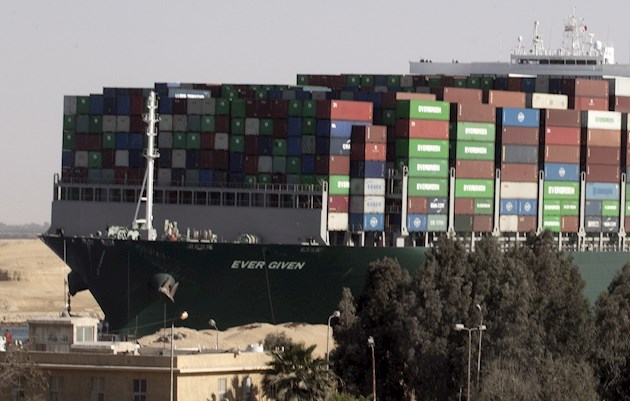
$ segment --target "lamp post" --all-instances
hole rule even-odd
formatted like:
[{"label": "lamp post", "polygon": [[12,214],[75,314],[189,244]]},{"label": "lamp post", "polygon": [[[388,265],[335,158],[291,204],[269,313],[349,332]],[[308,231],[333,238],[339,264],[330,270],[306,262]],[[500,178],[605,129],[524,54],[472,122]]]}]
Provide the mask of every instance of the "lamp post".
[{"label": "lamp post", "polygon": [[376,384],[375,363],[375,344],[374,340],[372,336],[369,336],[367,342],[368,340],[368,345],[371,349],[372,359],[372,391],[373,401],[376,401]]},{"label": "lamp post", "polygon": [[[476,391],[477,396],[479,392],[480,372],[481,355],[482,335],[482,331],[484,330],[479,330],[479,342],[478,353],[477,370]],[[480,320],[479,327],[481,328],[483,325],[483,320],[482,309],[480,305],[481,304],[476,304],[476,306],[479,311],[480,316]]]},{"label": "lamp post", "polygon": [[174,322],[177,320],[184,320],[188,318],[188,312],[184,311],[176,318],[171,319],[170,345],[170,401],[173,401],[173,397],[174,379],[173,380],[174,372],[174,344],[173,346],[174,340]]},{"label": "lamp post", "polygon": [[214,319],[210,319],[209,322],[210,327],[211,327],[215,328],[216,332],[216,350],[220,349],[219,348],[219,331],[216,323]]},{"label": "lamp post", "polygon": [[[327,329],[326,350],[326,360],[327,364],[329,363],[329,341],[330,333],[331,321],[333,318],[337,318],[341,316],[339,311],[334,311],[332,315],[329,316],[327,325]],[[328,369],[328,365],[327,365],[327,369]]]},{"label": "lamp post", "polygon": [[471,339],[473,331],[478,331],[480,332],[486,329],[486,326],[482,325],[476,327],[468,328],[463,325],[465,324],[455,324],[455,331],[460,331],[464,330],[468,332],[468,364],[467,387],[467,401],[470,401],[471,370]]}]

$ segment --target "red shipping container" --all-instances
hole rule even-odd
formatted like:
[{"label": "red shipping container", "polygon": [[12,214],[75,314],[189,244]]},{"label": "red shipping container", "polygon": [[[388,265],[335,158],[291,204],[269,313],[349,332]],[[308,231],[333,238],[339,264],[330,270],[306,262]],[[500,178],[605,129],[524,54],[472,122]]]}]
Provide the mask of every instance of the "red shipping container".
[{"label": "red shipping container", "polygon": [[545,144],[554,145],[566,145],[579,146],[581,137],[581,131],[579,127],[569,127],[547,126],[545,132]]},{"label": "red shipping container", "polygon": [[539,129],[531,127],[520,127],[510,126],[508,127],[503,127],[502,132],[502,137],[501,139],[503,144],[530,145],[539,145]]},{"label": "red shipping container", "polygon": [[574,97],[573,97],[569,97],[569,107],[575,110],[590,110],[609,111],[609,99],[607,98]]},{"label": "red shipping container", "polygon": [[214,170],[221,170],[226,171],[229,167],[229,152],[226,150],[214,150],[212,159],[213,165]]},{"label": "red shipping container", "polygon": [[387,127],[385,126],[374,125],[370,126],[358,126],[354,125],[356,126],[352,126],[351,139],[351,144],[358,143],[387,143]]},{"label": "red shipping container", "polygon": [[570,96],[600,98],[609,96],[609,84],[607,80],[593,79],[574,78],[572,79],[564,79],[562,82],[562,93]]},{"label": "red shipping container", "polygon": [[473,231],[478,232],[489,232],[493,231],[493,216],[489,216],[475,215],[473,218]]},{"label": "red shipping container", "polygon": [[252,135],[247,135],[245,136],[244,147],[244,152],[245,154],[254,155],[258,155],[259,153],[258,136]]},{"label": "red shipping container", "polygon": [[618,183],[620,178],[620,169],[619,165],[586,164],[586,180],[589,182],[599,182]]},{"label": "red shipping container", "polygon": [[554,163],[580,163],[580,146],[558,145],[546,145],[545,150],[544,161]]},{"label": "red shipping container", "polygon": [[624,227],[630,227],[630,215],[629,217],[625,217],[624,220],[625,224]]},{"label": "red shipping container", "polygon": [[425,197],[408,196],[407,201],[407,214],[426,214],[428,209],[427,204],[428,206],[427,198]]},{"label": "red shipping container", "polygon": [[455,198],[454,207],[454,214],[459,215],[470,215],[474,214],[474,199],[470,198]]},{"label": "red shipping container", "polygon": [[210,150],[214,149],[214,142],[215,140],[214,133],[204,133],[200,134],[200,148],[202,149],[206,149]]},{"label": "red shipping container", "polygon": [[130,101],[130,114],[133,115],[139,116],[143,114],[145,110],[144,111],[145,106],[145,102],[144,98],[140,95],[136,96],[131,96]]},{"label": "red shipping container", "polygon": [[114,178],[115,184],[120,185],[125,185],[127,182],[128,168],[126,167],[115,167],[114,170]]},{"label": "red shipping container", "polygon": [[478,104],[482,103],[482,95],[483,93],[481,89],[465,88],[461,88],[446,87],[442,88],[436,88],[433,90],[436,94],[438,100],[442,100],[447,102],[456,103],[467,103]]},{"label": "red shipping container", "polygon": [[630,97],[624,96],[617,96],[613,98],[613,100],[612,104],[614,104],[614,111],[629,113],[630,113]]},{"label": "red shipping container", "polygon": [[536,231],[537,227],[536,216],[519,216],[518,219],[518,232],[523,232]]},{"label": "red shipping container", "polygon": [[229,133],[230,131],[230,116],[224,115],[216,115],[215,118],[215,132],[220,133]]},{"label": "red shipping container", "polygon": [[287,138],[288,136],[288,120],[285,118],[275,118],[273,121],[273,135],[271,135],[275,138]]},{"label": "red shipping container", "polygon": [[349,212],[349,197],[341,195],[330,195],[328,201],[328,212]]},{"label": "red shipping container", "polygon": [[257,155],[247,155],[247,153],[244,157],[243,164],[243,173],[253,175],[258,173],[258,164],[259,156]]},{"label": "red shipping container", "polygon": [[317,102],[317,118],[324,119],[350,121],[372,121],[373,117],[373,103],[371,102],[352,101],[340,100],[322,100]]},{"label": "red shipping container", "polygon": [[350,171],[350,156],[335,155],[331,155],[328,159],[328,172],[322,174],[339,175],[348,175]]},{"label": "red shipping container", "polygon": [[490,90],[488,94],[488,101],[487,103],[496,107],[503,107],[522,108],[526,107],[526,94],[523,92],[501,91],[499,90]]},{"label": "red shipping container", "polygon": [[480,161],[472,160],[456,160],[456,178],[485,179],[494,179],[495,175],[495,164],[493,160],[484,160]]},{"label": "red shipping container", "polygon": [[434,120],[406,119],[396,120],[396,136],[403,138],[430,139],[449,139],[449,121]]},{"label": "red shipping container", "polygon": [[561,217],[561,226],[560,231],[564,233],[574,233],[578,232],[579,224],[579,217],[577,216],[565,216]]},{"label": "red shipping container", "polygon": [[538,178],[538,168],[537,164],[525,164],[503,163],[501,166],[501,180],[507,182],[536,182]]},{"label": "red shipping container", "polygon": [[621,132],[614,130],[592,129],[588,129],[587,134],[586,146],[616,147],[621,147]]},{"label": "red shipping container", "polygon": [[199,153],[199,167],[203,169],[212,169],[213,167],[213,162],[212,164],[213,156],[213,151],[204,149],[202,149]]},{"label": "red shipping container", "polygon": [[175,98],[173,99],[172,100],[172,110],[173,114],[187,114],[187,103],[188,103],[187,99],[183,98]]},{"label": "red shipping container", "polygon": [[352,160],[361,160],[382,161],[386,161],[386,144],[379,143],[375,143],[355,144],[353,143],[351,147],[351,156]]},{"label": "red shipping container", "polygon": [[459,103],[458,106],[458,113],[457,117],[458,121],[463,122],[483,122],[496,123],[496,110],[495,106],[486,104],[463,104]]},{"label": "red shipping container", "polygon": [[581,115],[580,111],[576,110],[567,110],[553,109],[549,109],[545,111],[545,123],[547,126],[572,127],[581,127]]},{"label": "red shipping container", "polygon": [[599,147],[591,146],[586,148],[586,158],[587,164],[596,164],[615,165],[619,166],[620,162],[620,148],[610,147]]},{"label": "red shipping container", "polygon": [[[286,100],[273,100],[271,103],[271,114],[272,118],[285,119],[287,118],[288,114],[288,101]],[[275,130],[275,126],[274,124],[274,128]]]},{"label": "red shipping container", "polygon": [[104,169],[113,168],[115,165],[115,150],[111,149],[103,149],[102,152],[102,158],[101,162]]}]

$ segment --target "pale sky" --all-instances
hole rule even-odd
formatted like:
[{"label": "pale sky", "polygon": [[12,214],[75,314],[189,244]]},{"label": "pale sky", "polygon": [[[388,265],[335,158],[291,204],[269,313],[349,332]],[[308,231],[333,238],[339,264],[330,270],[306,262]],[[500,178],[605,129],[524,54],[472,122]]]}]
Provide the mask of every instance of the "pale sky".
[{"label": "pale sky", "polygon": [[506,61],[520,34],[529,45],[534,20],[540,21],[540,31],[547,47],[560,47],[564,22],[574,5],[598,40],[614,42],[617,63],[628,63],[630,50],[630,6],[627,0],[579,1],[532,0],[528,1],[471,0],[433,1],[311,0],[222,1],[198,0],[102,0],[1,0],[0,5],[0,171],[0,224],[49,223],[53,186],[53,175],[61,170],[63,96],[102,93],[102,87],[152,87],[155,82],[181,82],[294,84],[298,73],[327,73],[405,74],[409,71],[409,61],[423,58],[435,61]]}]

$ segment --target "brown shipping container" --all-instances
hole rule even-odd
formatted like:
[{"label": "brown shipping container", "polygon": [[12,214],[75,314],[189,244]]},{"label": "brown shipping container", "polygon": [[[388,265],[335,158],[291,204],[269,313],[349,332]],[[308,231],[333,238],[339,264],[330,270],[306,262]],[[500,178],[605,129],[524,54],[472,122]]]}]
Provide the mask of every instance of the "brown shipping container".
[{"label": "brown shipping container", "polygon": [[342,100],[322,100],[317,102],[317,118],[324,119],[350,121],[372,121],[373,115],[373,103],[371,102],[350,101]]},{"label": "brown shipping container", "polygon": [[608,80],[575,78],[576,79],[564,79],[562,83],[562,93],[570,96],[600,98],[609,96],[609,85]]},{"label": "brown shipping container", "polygon": [[449,139],[449,121],[434,120],[406,119],[396,120],[396,136],[403,138],[430,139]]},{"label": "brown shipping container", "polygon": [[457,120],[460,122],[481,122],[496,123],[496,107],[492,105],[484,104],[463,104],[459,103],[458,106],[458,111]]},{"label": "brown shipping container", "polygon": [[387,127],[385,126],[374,125],[370,126],[357,126],[352,126],[351,139],[351,143],[387,143]]},{"label": "brown shipping container", "polygon": [[577,216],[564,216],[562,217],[561,218],[561,229],[560,227],[561,232],[566,233],[571,233],[578,232],[579,221],[579,217]]},{"label": "brown shipping container", "polygon": [[456,178],[485,179],[494,179],[495,174],[495,165],[493,160],[482,160],[478,161],[474,160],[456,160]]},{"label": "brown shipping container", "polygon": [[618,97],[614,97],[612,104],[614,105],[614,111],[629,113],[630,113],[630,97],[622,96],[616,96]]},{"label": "brown shipping container", "polygon": [[465,88],[460,88],[447,87],[443,88],[436,88],[435,91],[437,95],[438,100],[442,100],[447,102],[456,103],[466,103],[481,104],[482,100],[482,95],[483,93],[481,89]]},{"label": "brown shipping container", "polygon": [[319,155],[315,156],[315,173],[318,174],[322,175],[326,175],[330,174],[329,165],[329,156],[325,155]]},{"label": "brown shipping container", "polygon": [[348,175],[350,170],[350,156],[331,155],[329,158],[329,173],[327,174],[334,175]]},{"label": "brown shipping container", "polygon": [[539,144],[539,129],[531,127],[522,127],[510,126],[508,127],[503,127],[502,131],[502,135],[501,139],[503,144],[537,145]]},{"label": "brown shipping container", "polygon": [[545,147],[544,162],[569,163],[580,163],[580,146],[558,145],[546,145]]},{"label": "brown shipping container", "polygon": [[620,178],[620,169],[619,165],[611,165],[591,164],[587,164],[586,169],[586,180],[589,182],[601,182],[618,183]]},{"label": "brown shipping container", "polygon": [[501,168],[501,181],[520,182],[536,182],[538,178],[538,168],[537,164],[522,164],[506,163],[502,163]]},{"label": "brown shipping container", "polygon": [[435,101],[436,99],[436,95],[431,93],[422,93],[402,92],[396,92],[395,95],[395,99],[398,100],[424,100]]},{"label": "brown shipping container", "polygon": [[537,228],[536,220],[537,220],[536,216],[519,216],[518,219],[518,232],[524,232],[535,231]]},{"label": "brown shipping container", "polygon": [[609,98],[601,98],[579,97],[569,97],[569,107],[575,110],[580,110],[585,111],[590,110],[605,111],[609,110]]},{"label": "brown shipping container", "polygon": [[503,107],[524,108],[526,104],[526,96],[524,92],[501,91],[499,90],[490,90],[488,96],[488,104],[492,105],[496,107]]},{"label": "brown shipping container", "polygon": [[210,150],[214,149],[215,134],[213,133],[203,133],[201,134],[200,135],[200,148],[202,149],[206,149]]},{"label": "brown shipping container", "polygon": [[621,135],[620,131],[613,130],[593,129],[588,129],[587,136],[586,145],[590,147],[591,146],[614,147],[620,147],[621,143]]},{"label": "brown shipping container", "polygon": [[549,126],[570,127],[581,127],[581,115],[580,111],[576,110],[565,110],[549,109],[545,111],[545,125]]},{"label": "brown shipping container", "polygon": [[581,129],[578,127],[569,127],[547,126],[545,132],[545,138],[544,140],[545,144],[554,145],[574,145],[572,146],[580,145],[581,135]]},{"label": "brown shipping container", "polygon": [[454,209],[454,214],[459,215],[470,215],[474,214],[474,198],[455,198]]},{"label": "brown shipping container", "polygon": [[382,161],[386,161],[386,144],[380,143],[359,143],[351,145],[351,158],[354,160],[361,160]]},{"label": "brown shipping container", "polygon": [[612,147],[601,147],[591,146],[586,148],[586,158],[587,164],[619,165],[620,161],[620,148]]},{"label": "brown shipping container", "polygon": [[489,232],[493,231],[493,216],[485,216],[475,215],[473,221],[473,230],[476,232]]},{"label": "brown shipping container", "polygon": [[428,209],[427,204],[428,206],[427,197],[407,196],[407,212],[410,214],[426,214]]},{"label": "brown shipping container", "polygon": [[259,156],[257,155],[245,155],[244,157],[243,168],[243,172],[246,174],[257,174],[258,172],[258,164]]},{"label": "brown shipping container", "polygon": [[630,227],[630,217],[625,217],[624,221],[625,223],[624,227]]},{"label": "brown shipping container", "polygon": [[349,212],[349,197],[341,195],[330,195],[328,203],[328,212]]}]

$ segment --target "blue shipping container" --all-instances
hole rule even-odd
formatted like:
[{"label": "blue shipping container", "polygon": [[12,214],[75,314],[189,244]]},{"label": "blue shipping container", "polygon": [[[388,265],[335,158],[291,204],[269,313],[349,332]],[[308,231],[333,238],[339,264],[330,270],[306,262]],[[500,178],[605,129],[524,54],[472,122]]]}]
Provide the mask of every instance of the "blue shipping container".
[{"label": "blue shipping container", "polygon": [[129,149],[129,133],[123,132],[120,132],[116,133],[116,149],[124,150],[125,149]]},{"label": "blue shipping container", "polygon": [[585,208],[584,210],[585,216],[601,216],[602,208],[602,201],[596,200],[586,200],[585,203]]},{"label": "blue shipping container", "polygon": [[331,137],[330,141],[329,152],[330,155],[340,155],[349,156],[351,151],[351,146],[349,138],[345,138]]},{"label": "blue shipping container", "polygon": [[186,168],[189,169],[194,169],[198,168],[198,165],[199,153],[197,149],[189,149],[187,150],[186,151]]},{"label": "blue shipping container", "polygon": [[244,158],[244,153],[236,152],[230,152],[229,157],[229,169],[230,173],[242,172],[243,170]]},{"label": "blue shipping container", "polygon": [[407,228],[409,232],[426,232],[427,228],[427,216],[423,214],[409,214],[407,217]]},{"label": "blue shipping container", "polygon": [[385,178],[385,162],[383,161],[350,160],[350,174],[352,178]]},{"label": "blue shipping container", "polygon": [[160,156],[157,160],[158,168],[171,168],[172,166],[172,150],[170,149],[160,149],[159,154],[160,152]]},{"label": "blue shipping container", "polygon": [[500,202],[500,214],[503,215],[512,215],[517,214],[518,208],[518,200],[516,199],[501,199]]},{"label": "blue shipping container", "polygon": [[303,155],[301,161],[301,170],[302,174],[314,174],[315,172],[315,156],[313,155]]},{"label": "blue shipping container", "polygon": [[258,155],[261,156],[268,156],[272,155],[273,149],[273,137],[263,136],[259,136],[257,140],[258,142]]},{"label": "blue shipping container", "polygon": [[141,150],[136,149],[134,150],[129,150],[129,167],[135,168],[144,167],[145,165],[145,160],[143,156],[143,151]]},{"label": "blue shipping container", "polygon": [[518,212],[517,214],[521,216],[532,216],[537,215],[537,200],[533,199],[521,199],[518,203]]},{"label": "blue shipping container", "polygon": [[129,149],[141,150],[144,149],[144,145],[143,141],[144,139],[144,135],[140,133],[130,133],[129,136]]},{"label": "blue shipping container", "polygon": [[173,110],[173,99],[165,96],[161,96],[160,99],[158,106],[158,110],[160,114],[172,114]]},{"label": "blue shipping container", "polygon": [[540,124],[540,112],[538,109],[516,108],[500,108],[496,110],[502,115],[500,120],[504,126],[508,126],[529,127],[538,128]]},{"label": "blue shipping container", "polygon": [[580,168],[579,163],[545,163],[544,168],[545,180],[550,181],[579,181],[580,175]]},{"label": "blue shipping container", "polygon": [[74,167],[75,156],[74,151],[70,150],[63,150],[62,153],[62,167]]},{"label": "blue shipping container", "polygon": [[116,114],[119,115],[130,115],[131,111],[131,98],[128,96],[120,96],[117,98],[116,107]]},{"label": "blue shipping container", "polygon": [[302,121],[301,117],[289,117],[287,121],[288,129],[288,135],[291,136],[301,136],[302,132]]},{"label": "blue shipping container", "polygon": [[620,193],[619,184],[613,183],[586,182],[586,199],[593,200],[615,200],[619,199]]},{"label": "blue shipping container", "polygon": [[287,155],[292,156],[300,156],[301,154],[301,139],[303,139],[299,136],[289,136],[287,139]]},{"label": "blue shipping container", "polygon": [[429,198],[427,201],[427,205],[429,214],[436,215],[444,215],[448,213],[448,198]]},{"label": "blue shipping container", "polygon": [[91,94],[89,97],[89,114],[94,115],[104,114],[103,113],[104,97],[101,95],[97,95]]},{"label": "blue shipping container", "polygon": [[384,214],[363,214],[351,213],[349,216],[349,223],[351,231],[356,231],[354,232],[363,231],[384,231]]},{"label": "blue shipping container", "polygon": [[105,96],[103,99],[103,114],[110,115],[116,114],[116,98],[114,97]]}]

